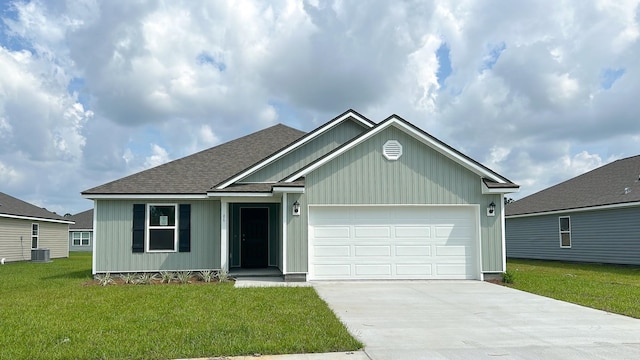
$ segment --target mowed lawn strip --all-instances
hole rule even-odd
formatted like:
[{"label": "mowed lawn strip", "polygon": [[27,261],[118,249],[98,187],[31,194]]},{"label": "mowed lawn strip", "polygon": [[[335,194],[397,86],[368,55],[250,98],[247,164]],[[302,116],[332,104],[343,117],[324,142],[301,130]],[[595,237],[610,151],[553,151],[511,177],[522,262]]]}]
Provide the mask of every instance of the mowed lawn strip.
[{"label": "mowed lawn strip", "polygon": [[363,345],[353,338],[311,287],[249,288],[237,289],[230,283],[147,285],[111,285],[104,287],[96,285],[82,285],[91,280],[91,254],[74,254],[68,259],[57,259],[47,264],[26,262],[4,264],[0,269],[0,359],[160,359],[266,354],[348,351],[360,349]]},{"label": "mowed lawn strip", "polygon": [[514,259],[507,259],[507,270],[515,274],[515,283],[508,286],[521,290],[589,307],[633,317],[640,318],[640,266],[634,266],[599,264],[586,264],[546,261]]}]

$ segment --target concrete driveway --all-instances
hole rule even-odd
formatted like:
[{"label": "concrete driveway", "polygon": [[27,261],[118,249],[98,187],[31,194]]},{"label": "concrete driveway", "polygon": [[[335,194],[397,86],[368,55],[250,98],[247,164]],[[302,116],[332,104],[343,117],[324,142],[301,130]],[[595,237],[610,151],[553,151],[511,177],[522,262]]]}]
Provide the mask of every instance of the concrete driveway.
[{"label": "concrete driveway", "polygon": [[312,285],[353,334],[365,344],[365,351],[372,360],[398,359],[576,359],[640,359],[640,320],[575,305],[480,281],[365,281],[359,282],[316,282]]}]

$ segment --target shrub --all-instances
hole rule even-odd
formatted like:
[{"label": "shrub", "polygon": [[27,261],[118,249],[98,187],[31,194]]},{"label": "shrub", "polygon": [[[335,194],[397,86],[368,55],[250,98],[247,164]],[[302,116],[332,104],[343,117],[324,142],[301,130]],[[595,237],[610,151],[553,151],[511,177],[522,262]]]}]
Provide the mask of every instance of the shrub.
[{"label": "shrub", "polygon": [[508,270],[502,274],[502,279],[503,283],[509,284],[513,284],[515,280],[515,273],[512,272]]},{"label": "shrub", "polygon": [[107,272],[107,273],[100,275],[96,275],[96,278],[101,286],[106,286],[114,282],[113,281],[113,280],[110,273]]},{"label": "shrub", "polygon": [[210,270],[204,270],[206,271],[201,271],[199,274],[200,279],[205,282],[208,283],[212,281],[215,277],[215,275],[214,271]]},{"label": "shrub", "polygon": [[217,277],[220,283],[221,282],[225,282],[229,280],[229,276],[228,271],[222,269],[217,272]]},{"label": "shrub", "polygon": [[177,274],[176,277],[180,283],[184,284],[189,282],[190,279],[192,275],[192,272],[190,271],[182,271]]},{"label": "shrub", "polygon": [[146,273],[141,273],[137,278],[136,282],[137,284],[146,285],[150,284],[152,281],[156,279],[156,274]]},{"label": "shrub", "polygon": [[120,278],[121,278],[124,284],[131,284],[135,283],[135,282],[137,275],[136,273],[122,273],[124,274],[120,274]]},{"label": "shrub", "polygon": [[161,282],[166,282],[167,284],[171,282],[171,280],[172,280],[176,278],[176,276],[173,272],[167,271],[162,271],[160,274],[161,278]]}]

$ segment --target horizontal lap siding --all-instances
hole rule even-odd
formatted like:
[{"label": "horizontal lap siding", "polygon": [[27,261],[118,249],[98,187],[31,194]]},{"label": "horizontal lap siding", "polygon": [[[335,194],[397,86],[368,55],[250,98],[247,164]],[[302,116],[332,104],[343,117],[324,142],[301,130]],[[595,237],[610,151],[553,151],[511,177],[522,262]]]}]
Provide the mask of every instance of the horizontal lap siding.
[{"label": "horizontal lap siding", "polygon": [[[507,219],[506,225],[507,257],[589,262],[596,262],[640,265],[640,207],[605,210],[521,218]],[[560,248],[559,239],[558,220],[559,216],[571,216],[571,248]]]},{"label": "horizontal lap siding", "polygon": [[[309,204],[427,204],[440,204],[453,205],[480,204],[480,219],[482,266],[483,271],[502,271],[502,240],[499,205],[495,218],[484,216],[486,206],[492,201],[500,205],[500,195],[483,195],[479,176],[397,128],[390,127],[306,176],[306,195]],[[396,161],[388,161],[382,154],[382,147],[387,140],[398,140],[403,148],[403,155]]]},{"label": "horizontal lap siding", "polygon": [[[169,201],[135,200],[136,201],[97,200],[95,208],[97,220],[97,225],[94,231],[94,247],[96,247],[96,267],[95,272],[126,272],[139,271],[220,269],[220,201],[185,201],[181,200]],[[159,253],[132,253],[132,226],[133,204],[145,204],[148,203],[168,203],[191,204],[191,252]]]},{"label": "horizontal lap siding", "polygon": [[68,224],[42,222],[31,220],[0,218],[0,258],[5,258],[5,261],[14,261],[31,260],[31,227],[33,223],[39,224],[39,248],[46,248],[50,250],[50,258],[63,258],[68,257]]},{"label": "horizontal lap siding", "polygon": [[0,218],[0,258],[5,258],[5,261],[14,261],[31,260],[31,227],[32,221],[16,219]]}]

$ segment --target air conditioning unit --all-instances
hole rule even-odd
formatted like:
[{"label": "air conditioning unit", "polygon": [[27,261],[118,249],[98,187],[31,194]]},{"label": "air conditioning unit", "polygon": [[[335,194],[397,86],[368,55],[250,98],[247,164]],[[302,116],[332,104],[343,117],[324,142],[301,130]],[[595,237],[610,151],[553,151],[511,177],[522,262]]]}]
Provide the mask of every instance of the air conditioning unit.
[{"label": "air conditioning unit", "polygon": [[36,249],[32,249],[31,252],[31,261],[36,262],[50,262],[50,249],[40,248]]}]

